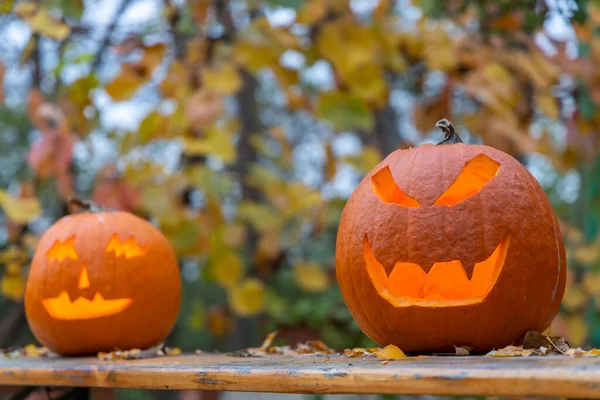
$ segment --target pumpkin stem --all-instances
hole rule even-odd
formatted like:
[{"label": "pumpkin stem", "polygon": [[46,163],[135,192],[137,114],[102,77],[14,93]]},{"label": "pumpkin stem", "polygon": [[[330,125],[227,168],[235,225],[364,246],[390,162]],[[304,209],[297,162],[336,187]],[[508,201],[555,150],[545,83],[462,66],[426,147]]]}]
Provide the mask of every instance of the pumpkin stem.
[{"label": "pumpkin stem", "polygon": [[84,200],[80,200],[82,199],[72,197],[68,200],[68,204],[76,206],[86,211],[94,212],[98,212],[102,211],[102,207],[90,201]]},{"label": "pumpkin stem", "polygon": [[444,118],[440,120],[436,123],[436,127],[440,128],[445,134],[445,139],[441,142],[437,144],[439,145],[449,144],[464,143],[456,132],[454,127],[452,123],[448,120]]}]

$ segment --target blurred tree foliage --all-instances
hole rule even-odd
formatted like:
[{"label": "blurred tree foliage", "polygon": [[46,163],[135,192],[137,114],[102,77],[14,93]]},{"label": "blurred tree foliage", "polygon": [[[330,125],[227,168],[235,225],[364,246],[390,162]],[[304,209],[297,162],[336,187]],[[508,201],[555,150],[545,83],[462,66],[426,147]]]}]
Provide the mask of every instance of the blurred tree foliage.
[{"label": "blurred tree foliage", "polygon": [[91,199],[107,207],[130,211],[152,221],[167,235],[179,256],[184,284],[184,300],[178,324],[169,341],[187,350],[199,348],[231,349],[258,343],[264,332],[276,328],[291,341],[318,336],[335,349],[369,344],[352,320],[335,285],[334,258],[336,228],[344,201],[362,176],[393,150],[439,139],[441,134],[432,130],[437,119],[448,117],[456,122],[468,142],[483,142],[512,154],[536,172],[558,212],[569,251],[569,286],[561,315],[555,322],[553,333],[566,335],[574,345],[600,344],[600,275],[598,222],[600,218],[600,109],[600,2],[574,1],[308,0],[117,0],[6,0],[0,6],[0,99],[0,202],[3,230],[0,236],[1,309],[0,346],[31,340],[26,333],[21,301],[28,265],[38,237],[50,224],[69,211],[64,200],[75,195]]}]

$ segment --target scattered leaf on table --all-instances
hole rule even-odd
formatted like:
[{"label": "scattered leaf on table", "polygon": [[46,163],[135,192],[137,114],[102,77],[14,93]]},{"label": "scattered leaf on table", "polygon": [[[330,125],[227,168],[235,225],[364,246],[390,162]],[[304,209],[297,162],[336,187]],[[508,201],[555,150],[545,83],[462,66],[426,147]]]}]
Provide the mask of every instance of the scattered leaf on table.
[{"label": "scattered leaf on table", "polygon": [[173,348],[165,347],[163,343],[144,350],[135,348],[128,350],[116,350],[108,353],[100,352],[97,354],[97,358],[104,361],[126,360],[133,359],[142,359],[175,355],[181,354],[181,350],[178,348]]},{"label": "scattered leaf on table", "polygon": [[269,333],[261,346],[257,348],[250,348],[232,353],[233,355],[245,357],[251,356],[282,355],[298,356],[303,355],[319,356],[335,354],[334,350],[330,348],[320,340],[311,340],[304,343],[298,343],[295,347],[287,346],[273,346],[271,345],[277,333],[276,331]]},{"label": "scattered leaf on table", "polygon": [[521,356],[523,357],[527,357],[534,353],[534,350],[530,349],[524,349],[520,346],[510,345],[506,347],[498,350],[493,350],[486,354],[486,356],[499,357],[517,357]]},{"label": "scattered leaf on table", "polygon": [[523,349],[538,349],[541,347],[549,347],[552,351],[554,348],[557,352],[562,353],[566,352],[570,348],[563,336],[554,336],[552,337],[546,336],[535,331],[530,331],[525,334],[523,345]]},{"label": "scattered leaf on table", "polygon": [[44,346],[40,347],[33,344],[29,344],[23,347],[14,346],[9,348],[4,349],[0,349],[0,358],[4,357],[7,358],[32,357],[39,357],[44,358],[52,356],[57,356]]},{"label": "scattered leaf on table", "polygon": [[383,359],[399,359],[408,358],[405,354],[401,349],[394,345],[389,345],[384,348],[376,351],[374,353],[378,358]]},{"label": "scattered leaf on table", "polygon": [[350,357],[350,358],[354,357],[358,357],[372,353],[374,351],[379,350],[377,349],[369,349],[361,348],[355,347],[357,348],[349,349],[345,349],[343,353],[346,357]]},{"label": "scattered leaf on table", "polygon": [[580,348],[571,348],[566,351],[565,354],[572,357],[576,358],[583,357],[596,357],[600,356],[600,349],[594,348],[588,351],[583,350]]},{"label": "scattered leaf on table", "polygon": [[469,346],[459,346],[461,347],[454,346],[455,348],[455,355],[458,356],[469,356],[470,354],[470,352],[473,348]]}]

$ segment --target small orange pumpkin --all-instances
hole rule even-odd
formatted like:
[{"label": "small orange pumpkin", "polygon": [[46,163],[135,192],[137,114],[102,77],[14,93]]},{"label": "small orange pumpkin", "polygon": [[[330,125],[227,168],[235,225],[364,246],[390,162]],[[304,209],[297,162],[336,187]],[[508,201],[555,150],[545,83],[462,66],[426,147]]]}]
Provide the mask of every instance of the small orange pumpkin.
[{"label": "small orange pumpkin", "polygon": [[364,178],[350,197],[342,213],[336,244],[336,275],[347,305],[362,330],[381,345],[395,344],[407,352],[438,352],[453,351],[453,346],[468,345],[481,352],[518,342],[528,330],[544,331],[557,313],[564,292],[566,277],[565,252],[556,217],[543,190],[526,168],[508,154],[487,146],[463,144],[447,119],[436,124],[446,132],[446,139],[438,145],[427,144],[411,149],[394,151]]},{"label": "small orange pumpkin", "polygon": [[50,349],[62,355],[82,355],[118,349],[146,348],[159,343],[168,335],[176,320],[181,300],[181,284],[178,264],[170,243],[161,232],[148,222],[130,213],[117,211],[102,211],[93,209],[62,218],[46,231],[38,243],[27,280],[25,299],[26,315],[31,329],[39,341]]}]

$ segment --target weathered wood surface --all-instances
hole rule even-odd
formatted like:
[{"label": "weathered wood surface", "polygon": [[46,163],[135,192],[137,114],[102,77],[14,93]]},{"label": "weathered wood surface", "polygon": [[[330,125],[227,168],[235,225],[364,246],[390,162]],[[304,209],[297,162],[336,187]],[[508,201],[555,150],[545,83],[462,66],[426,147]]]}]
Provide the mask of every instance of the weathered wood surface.
[{"label": "weathered wood surface", "polygon": [[211,354],[201,354],[126,361],[103,361],[93,358],[47,359],[24,358],[14,359],[0,359],[0,385],[75,386],[137,388],[152,389],[186,389],[294,393],[355,393],[461,395],[592,397],[600,398],[600,358],[538,357],[518,358],[470,357],[433,357],[418,359],[390,361],[385,365],[375,359],[347,358],[343,356],[326,357],[293,357],[281,356],[245,358]]}]

